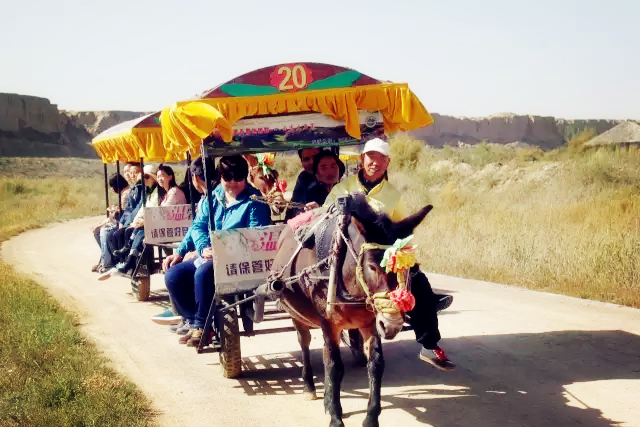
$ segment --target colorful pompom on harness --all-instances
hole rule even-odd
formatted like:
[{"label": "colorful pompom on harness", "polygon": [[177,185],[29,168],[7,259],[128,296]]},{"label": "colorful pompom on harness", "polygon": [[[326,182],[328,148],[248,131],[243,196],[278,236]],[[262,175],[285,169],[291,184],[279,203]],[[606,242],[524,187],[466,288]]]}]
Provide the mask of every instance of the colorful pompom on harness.
[{"label": "colorful pompom on harness", "polygon": [[[391,246],[381,245],[370,243],[365,243],[361,246],[357,262],[356,275],[357,279],[367,296],[367,303],[373,306],[374,310],[384,313],[392,314],[411,311],[415,306],[415,298],[408,289],[407,283],[408,270],[416,264],[415,246],[408,243],[413,239],[413,235],[403,239],[399,239]],[[394,291],[371,294],[364,278],[363,263],[363,258],[366,250],[384,249],[385,251],[381,265],[388,273],[392,272],[396,273],[398,281],[398,286]]]}]

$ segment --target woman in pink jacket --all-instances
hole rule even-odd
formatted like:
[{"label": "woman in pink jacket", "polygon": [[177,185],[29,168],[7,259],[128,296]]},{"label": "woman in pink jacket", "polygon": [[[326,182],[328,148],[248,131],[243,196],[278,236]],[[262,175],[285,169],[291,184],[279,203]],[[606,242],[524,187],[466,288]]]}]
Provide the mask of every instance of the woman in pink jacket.
[{"label": "woman in pink jacket", "polygon": [[158,184],[159,184],[158,192],[159,200],[159,206],[166,206],[186,204],[186,198],[184,193],[177,185],[172,167],[161,164],[158,168],[156,174]]}]

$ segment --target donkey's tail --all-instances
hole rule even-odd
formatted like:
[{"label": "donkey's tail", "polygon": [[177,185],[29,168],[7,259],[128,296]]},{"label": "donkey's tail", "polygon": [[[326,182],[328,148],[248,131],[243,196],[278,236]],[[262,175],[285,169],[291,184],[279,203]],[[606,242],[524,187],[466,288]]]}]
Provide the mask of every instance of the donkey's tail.
[{"label": "donkey's tail", "polygon": [[350,349],[355,360],[354,363],[357,366],[366,366],[367,362],[366,357],[364,353],[364,341],[358,329],[352,329],[343,331],[341,335],[341,341]]}]

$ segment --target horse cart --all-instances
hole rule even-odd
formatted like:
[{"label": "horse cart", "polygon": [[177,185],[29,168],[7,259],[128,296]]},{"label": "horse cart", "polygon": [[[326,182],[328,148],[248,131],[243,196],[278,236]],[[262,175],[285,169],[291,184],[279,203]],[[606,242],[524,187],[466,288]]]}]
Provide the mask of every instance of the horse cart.
[{"label": "horse cart", "polygon": [[[432,124],[432,118],[405,84],[382,82],[352,69],[320,63],[292,63],[267,67],[247,73],[187,100],[178,102],[138,123],[129,123],[120,137],[95,138],[93,144],[105,163],[121,161],[182,161],[190,155],[214,158],[235,154],[291,152],[303,148],[341,147],[361,144],[372,138],[384,138],[386,134],[414,129]],[[223,375],[231,379],[242,373],[240,336],[252,335],[254,323],[263,321],[265,300],[276,298],[281,289],[277,281],[264,284],[273,262],[278,237],[286,225],[280,224],[256,229],[240,229],[210,233],[214,257],[215,293],[198,352],[219,352]],[[132,285],[139,299],[144,300],[148,295],[148,276],[137,277],[133,274]],[[162,256],[159,251],[157,256],[148,256],[149,274],[155,272]],[[207,194],[211,194],[211,171],[206,169]],[[209,224],[212,230],[214,219],[210,213]],[[210,196],[206,202],[212,204]]]}]

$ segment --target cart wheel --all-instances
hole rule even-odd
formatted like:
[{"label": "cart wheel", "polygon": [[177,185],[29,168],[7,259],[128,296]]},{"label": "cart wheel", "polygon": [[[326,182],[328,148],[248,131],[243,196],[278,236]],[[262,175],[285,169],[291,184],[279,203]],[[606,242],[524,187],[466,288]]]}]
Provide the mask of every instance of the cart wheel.
[{"label": "cart wheel", "polygon": [[145,277],[139,277],[132,279],[132,289],[135,296],[138,301],[145,301],[149,299],[150,293],[150,275]]},{"label": "cart wheel", "polygon": [[242,371],[241,358],[241,353],[239,329],[238,315],[235,309],[225,312],[222,321],[222,333],[224,333],[224,344],[219,353],[220,362],[222,369],[222,373],[225,378],[234,378],[240,375]]}]

